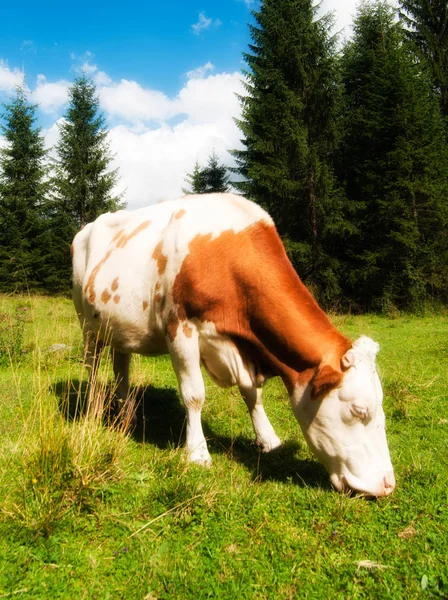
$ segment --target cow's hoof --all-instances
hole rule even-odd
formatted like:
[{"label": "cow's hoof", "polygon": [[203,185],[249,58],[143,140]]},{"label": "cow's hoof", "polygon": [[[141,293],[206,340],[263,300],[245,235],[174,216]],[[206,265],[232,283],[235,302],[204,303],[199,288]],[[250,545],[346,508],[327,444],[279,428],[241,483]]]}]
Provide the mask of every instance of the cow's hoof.
[{"label": "cow's hoof", "polygon": [[280,447],[282,444],[281,440],[276,436],[262,442],[258,440],[256,442],[257,444],[261,449],[263,453],[267,453]]},{"label": "cow's hoof", "polygon": [[212,460],[207,448],[199,447],[190,452],[188,458],[189,462],[205,467],[210,467],[212,463]]}]

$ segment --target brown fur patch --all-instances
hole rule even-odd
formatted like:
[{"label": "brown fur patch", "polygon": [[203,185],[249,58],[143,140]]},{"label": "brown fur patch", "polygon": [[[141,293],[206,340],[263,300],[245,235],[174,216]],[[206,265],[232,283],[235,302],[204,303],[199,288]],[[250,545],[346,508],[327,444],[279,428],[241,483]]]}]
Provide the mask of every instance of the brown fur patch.
[{"label": "brown fur patch", "polygon": [[159,275],[162,275],[165,271],[167,264],[167,260],[168,260],[167,256],[162,253],[162,250],[163,242],[159,242],[155,248],[152,257],[157,263],[158,271]]},{"label": "brown fur patch", "polygon": [[193,331],[191,327],[190,327],[186,324],[184,324],[183,327],[183,332],[186,337],[191,338],[192,336]]},{"label": "brown fur patch", "polygon": [[179,219],[183,217],[185,215],[186,211],[185,209],[182,209],[178,211],[174,214],[175,219]]},{"label": "brown fur patch", "polygon": [[176,336],[179,324],[179,319],[176,313],[172,310],[169,313],[166,323],[166,333],[172,342],[174,340]]},{"label": "brown fur patch", "polygon": [[297,382],[307,383],[312,377],[318,365],[324,362],[340,372],[340,358],[351,346],[351,342],[336,330],[299,278],[288,259],[274,226],[261,221],[238,233],[228,230],[212,240],[212,234],[195,236],[189,246],[189,251],[173,284],[173,299],[177,307],[178,318],[182,320],[195,318],[214,323],[218,332],[231,338],[245,358],[260,365],[261,371],[281,375],[290,393]]},{"label": "brown fur patch", "polygon": [[[132,232],[128,234],[124,234],[117,240],[116,247],[121,248],[125,247],[129,241],[150,226],[151,222],[150,219],[139,224]],[[116,235],[114,238],[115,239]]]},{"label": "brown fur patch", "polygon": [[147,301],[143,301],[142,304],[143,311],[146,311],[148,307],[149,303]]},{"label": "brown fur patch", "polygon": [[122,235],[124,233],[124,229],[122,229],[118,231],[113,238],[112,237],[111,243],[113,243],[119,239]]},{"label": "brown fur patch", "polygon": [[191,398],[188,402],[188,407],[196,411],[201,411],[203,405],[203,401],[199,399],[195,398]]},{"label": "brown fur patch", "polygon": [[101,299],[104,304],[105,304],[110,300],[111,296],[111,295],[107,289],[104,289],[101,295]]},{"label": "brown fur patch", "polygon": [[114,295],[113,300],[115,304],[118,304],[119,303],[121,298],[120,297],[119,295]]},{"label": "brown fur patch", "polygon": [[111,290],[115,292],[118,289],[119,285],[119,279],[118,277],[114,279],[111,285]]},{"label": "brown fur patch", "polygon": [[109,258],[111,254],[112,250],[109,250],[100,261],[94,268],[91,272],[84,290],[87,296],[88,302],[92,304],[96,300],[96,295],[94,289],[95,280],[98,273],[101,268],[104,264]]},{"label": "brown fur patch", "polygon": [[312,399],[315,399],[337,387],[341,384],[343,376],[341,372],[336,370],[327,364],[324,364],[319,366],[310,382],[311,390],[312,390],[311,395]]},{"label": "brown fur patch", "polygon": [[155,296],[156,303],[157,302],[161,302],[162,298],[163,298],[162,294],[158,293]]},{"label": "brown fur patch", "polygon": [[160,289],[161,285],[160,281],[159,283],[158,281],[155,286],[155,290],[158,291]]}]

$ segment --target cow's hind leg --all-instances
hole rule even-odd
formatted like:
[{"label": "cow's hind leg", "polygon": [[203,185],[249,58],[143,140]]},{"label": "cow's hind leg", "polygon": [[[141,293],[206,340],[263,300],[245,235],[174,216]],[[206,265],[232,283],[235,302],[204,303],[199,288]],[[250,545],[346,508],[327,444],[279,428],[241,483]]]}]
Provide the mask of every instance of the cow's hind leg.
[{"label": "cow's hind leg", "polygon": [[114,349],[112,351],[113,368],[115,379],[115,393],[122,402],[126,401],[129,391],[129,370],[131,355],[122,353]]},{"label": "cow's hind leg", "polygon": [[205,397],[205,388],[200,366],[200,357],[197,331],[190,328],[186,328],[187,334],[184,333],[184,329],[179,326],[175,339],[168,342],[172,362],[178,381],[181,396],[185,406],[187,417],[186,448],[191,462],[207,466],[211,465],[211,459],[203,432],[201,421],[201,412]]},{"label": "cow's hind leg", "polygon": [[281,442],[274,430],[265,412],[262,402],[262,392],[261,388],[251,387],[239,387],[241,393],[246,403],[252,422],[256,436],[256,443],[261,447],[263,452],[268,452],[280,446]]},{"label": "cow's hind leg", "polygon": [[135,416],[133,403],[130,404],[128,399],[129,391],[129,371],[131,355],[122,353],[115,349],[112,349],[112,356],[113,368],[115,379],[115,395],[118,401],[117,412],[123,424],[135,424]]}]

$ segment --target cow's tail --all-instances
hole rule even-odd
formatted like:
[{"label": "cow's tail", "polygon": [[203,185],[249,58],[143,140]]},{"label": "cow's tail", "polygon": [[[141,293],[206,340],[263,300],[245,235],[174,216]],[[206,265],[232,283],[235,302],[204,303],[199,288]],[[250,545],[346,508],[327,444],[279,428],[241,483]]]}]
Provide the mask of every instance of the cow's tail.
[{"label": "cow's tail", "polygon": [[71,249],[72,259],[72,294],[75,307],[79,318],[82,324],[84,318],[83,313],[82,290],[83,283],[87,265],[88,250],[90,235],[92,225],[88,224],[76,235],[72,243]]}]

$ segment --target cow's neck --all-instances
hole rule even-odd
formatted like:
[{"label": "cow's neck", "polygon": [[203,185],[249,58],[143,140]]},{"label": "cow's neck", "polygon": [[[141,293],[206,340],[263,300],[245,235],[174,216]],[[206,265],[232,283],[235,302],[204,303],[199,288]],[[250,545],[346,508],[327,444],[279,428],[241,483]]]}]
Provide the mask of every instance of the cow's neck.
[{"label": "cow's neck", "polygon": [[250,329],[253,343],[264,356],[270,368],[284,380],[290,395],[297,386],[302,387],[311,379],[318,365],[325,363],[340,371],[340,359],[351,346],[351,342],[334,327],[301,281],[285,256],[286,261],[280,274],[275,273],[275,288],[264,287],[266,292],[251,298]]}]

